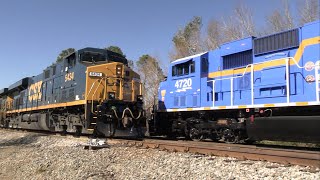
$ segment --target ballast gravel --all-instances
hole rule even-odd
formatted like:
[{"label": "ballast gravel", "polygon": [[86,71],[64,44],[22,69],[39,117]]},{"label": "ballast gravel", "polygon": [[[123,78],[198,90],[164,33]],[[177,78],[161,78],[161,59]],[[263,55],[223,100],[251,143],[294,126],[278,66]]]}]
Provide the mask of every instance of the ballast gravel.
[{"label": "ballast gravel", "polygon": [[126,147],[122,145],[110,145],[110,147],[98,150],[86,150],[82,147],[87,143],[83,138],[63,137],[27,132],[17,131],[0,130],[0,179],[103,179],[143,179],[147,180],[152,179],[237,179],[308,179],[312,180],[316,179],[320,179],[320,169],[296,166],[286,166],[268,162],[254,161],[241,161],[231,158],[199,155],[187,153],[177,153],[161,151],[153,149],[141,149],[133,147]]}]

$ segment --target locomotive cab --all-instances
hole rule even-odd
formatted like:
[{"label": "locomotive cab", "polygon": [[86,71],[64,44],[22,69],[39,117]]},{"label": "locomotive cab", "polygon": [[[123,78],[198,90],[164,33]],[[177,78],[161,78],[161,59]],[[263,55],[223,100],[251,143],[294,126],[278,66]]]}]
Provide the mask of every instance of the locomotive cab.
[{"label": "locomotive cab", "polygon": [[127,60],[118,54],[106,50],[100,51],[101,50],[93,51],[84,50],[79,52],[78,56],[81,63],[87,64],[86,75],[85,102],[86,100],[86,119],[88,119],[88,130],[95,131],[102,133],[107,136],[113,136],[115,135],[120,136],[135,135],[142,136],[144,132],[140,129],[143,124],[143,108],[142,85],[140,81],[140,76],[129,67],[127,65]]}]

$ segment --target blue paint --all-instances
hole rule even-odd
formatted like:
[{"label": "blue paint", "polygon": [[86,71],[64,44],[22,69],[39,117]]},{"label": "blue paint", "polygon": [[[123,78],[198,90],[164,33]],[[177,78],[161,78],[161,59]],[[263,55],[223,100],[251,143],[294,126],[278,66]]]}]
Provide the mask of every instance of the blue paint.
[{"label": "blue paint", "polygon": [[[239,73],[234,73],[235,69],[244,69],[247,65],[236,67],[224,75],[223,73],[218,77],[211,78],[210,73],[224,71],[223,66],[223,61],[225,56],[252,51],[252,62],[256,68],[258,64],[271,63],[272,61],[295,56],[298,52],[298,47],[302,48],[303,52],[301,58],[295,60],[299,61],[298,65],[302,67],[308,63],[312,65],[320,61],[320,41],[314,40],[312,44],[302,44],[302,42],[306,43],[305,39],[316,38],[320,36],[320,21],[310,23],[298,28],[296,33],[298,35],[290,38],[296,38],[300,46],[286,46],[287,39],[274,42],[270,42],[273,47],[282,46],[277,49],[255,54],[255,48],[262,48],[258,45],[254,46],[255,37],[251,37],[224,44],[219,48],[209,52],[190,57],[184,58],[176,61],[170,65],[168,79],[160,84],[159,95],[160,109],[207,107],[213,107],[224,106],[251,105],[251,71],[250,66],[242,77],[243,70]],[[287,92],[287,80],[285,59],[282,64],[277,63],[254,70],[253,79],[254,105],[282,103],[287,103],[287,93],[289,93],[289,102],[305,102],[316,101],[316,82],[309,79],[311,77],[315,78],[315,68],[300,68],[292,63],[289,67],[289,92]],[[194,73],[181,76],[172,76],[171,72],[171,68],[185,62],[190,60],[195,62],[196,69]],[[192,79],[192,86],[187,90],[182,92],[178,91],[179,86],[175,86],[178,80]],[[208,65],[207,69],[202,68],[204,59],[208,59]],[[166,91],[165,96],[161,96],[161,92]],[[215,80],[213,92],[213,86],[211,80]],[[231,91],[233,94],[233,98],[231,101]],[[185,97],[187,102],[182,102]],[[229,78],[233,77],[233,83]],[[231,82],[233,86],[233,90],[231,90]],[[198,100],[194,103],[193,98]],[[234,56],[236,61],[238,56]]]}]

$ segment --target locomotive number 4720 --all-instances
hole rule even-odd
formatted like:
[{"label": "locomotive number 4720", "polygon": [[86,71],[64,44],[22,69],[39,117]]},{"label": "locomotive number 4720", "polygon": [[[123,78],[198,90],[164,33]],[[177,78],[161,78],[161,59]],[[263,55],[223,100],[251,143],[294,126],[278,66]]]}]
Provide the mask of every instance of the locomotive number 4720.
[{"label": "locomotive number 4720", "polygon": [[175,86],[176,87],[178,91],[184,91],[188,89],[192,89],[192,79],[190,78],[186,79],[184,79],[178,80],[176,81]]}]

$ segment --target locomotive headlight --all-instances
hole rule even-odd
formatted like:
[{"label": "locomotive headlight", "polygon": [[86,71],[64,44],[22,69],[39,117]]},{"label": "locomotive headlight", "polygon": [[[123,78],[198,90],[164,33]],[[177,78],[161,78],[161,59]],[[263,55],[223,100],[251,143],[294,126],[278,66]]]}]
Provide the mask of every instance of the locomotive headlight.
[{"label": "locomotive headlight", "polygon": [[139,102],[143,102],[143,96],[141,95],[137,95],[137,101]]},{"label": "locomotive headlight", "polygon": [[116,68],[116,74],[120,76],[122,75],[122,66],[121,65],[117,65]]},{"label": "locomotive headlight", "polygon": [[108,99],[110,100],[114,100],[115,98],[115,92],[108,92]]}]

